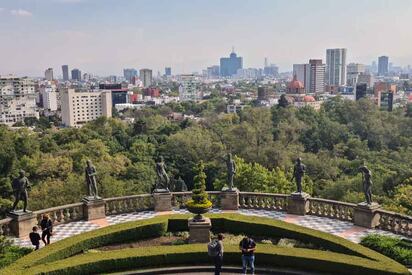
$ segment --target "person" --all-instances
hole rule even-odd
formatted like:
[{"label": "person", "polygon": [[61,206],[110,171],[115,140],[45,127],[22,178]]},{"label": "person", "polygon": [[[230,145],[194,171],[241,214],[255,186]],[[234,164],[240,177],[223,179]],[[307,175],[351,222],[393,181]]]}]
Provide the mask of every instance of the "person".
[{"label": "person", "polygon": [[23,212],[27,212],[28,194],[27,190],[31,188],[31,186],[26,176],[25,175],[25,171],[20,169],[19,173],[19,177],[13,179],[12,185],[15,198],[15,199],[14,203],[12,207],[12,211],[15,211],[18,204],[21,199],[23,202]]},{"label": "person", "polygon": [[39,227],[35,226],[32,228],[32,232],[29,235],[29,237],[33,246],[35,246],[35,250],[38,250],[40,245],[40,241],[41,237],[40,236],[38,232],[37,234],[38,228]]},{"label": "person", "polygon": [[40,224],[42,230],[42,234],[41,238],[45,245],[51,244],[50,243],[50,238],[52,234],[53,228],[53,223],[49,217],[49,215],[48,214],[44,214]]},{"label": "person", "polygon": [[214,258],[215,268],[215,275],[220,275],[222,267],[223,261],[223,252],[224,248],[223,247],[223,243],[224,235],[221,233],[219,233],[217,237],[217,244],[216,248],[217,254]]},{"label": "person", "polygon": [[242,274],[247,274],[247,268],[249,265],[251,272],[251,274],[254,274],[255,267],[254,266],[255,257],[254,254],[256,248],[256,244],[253,239],[249,238],[251,237],[245,236],[242,240],[239,245],[239,249],[241,250],[242,254]]}]

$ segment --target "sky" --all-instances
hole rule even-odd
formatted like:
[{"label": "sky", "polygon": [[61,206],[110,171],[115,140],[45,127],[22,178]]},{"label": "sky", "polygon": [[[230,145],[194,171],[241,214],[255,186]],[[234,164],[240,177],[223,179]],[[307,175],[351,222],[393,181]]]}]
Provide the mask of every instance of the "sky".
[{"label": "sky", "polygon": [[13,74],[19,76],[43,76],[46,68],[53,67],[56,76],[61,75],[61,65],[68,64],[70,69],[75,68],[97,75],[122,75],[123,68],[150,68],[163,73],[166,66],[172,67],[172,73],[191,73],[219,63],[220,57],[229,55],[233,46],[238,55],[243,57],[244,67],[263,67],[264,57],[280,67],[280,71],[291,71],[294,63],[305,63],[314,58],[325,59],[326,48],[348,48],[348,61],[369,64],[380,55],[388,55],[394,64],[405,66],[412,63],[412,0],[0,0],[0,75]]}]

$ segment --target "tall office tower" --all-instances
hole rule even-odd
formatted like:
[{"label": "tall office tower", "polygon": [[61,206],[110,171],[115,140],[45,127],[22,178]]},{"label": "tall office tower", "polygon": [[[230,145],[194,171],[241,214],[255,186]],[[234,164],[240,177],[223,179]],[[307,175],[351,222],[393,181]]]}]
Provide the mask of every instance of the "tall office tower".
[{"label": "tall office tower", "polygon": [[77,92],[73,89],[68,89],[63,92],[62,99],[61,111],[62,117],[62,122],[65,126],[72,127],[81,127],[86,123],[90,121],[94,120],[101,116],[112,117],[112,101],[111,92],[106,90],[95,92]]},{"label": "tall office tower", "polygon": [[72,70],[71,71],[71,76],[72,80],[81,81],[81,71],[78,69],[74,69]]},{"label": "tall office tower", "polygon": [[186,74],[184,75],[180,75],[179,84],[179,97],[180,101],[195,101],[201,98],[201,96],[199,92],[199,81],[198,81],[196,76],[192,74]]},{"label": "tall office tower", "polygon": [[293,64],[293,73],[295,77],[296,75],[296,80],[302,82],[304,85],[305,92],[310,93],[324,93],[325,89],[325,66],[320,59],[311,59],[308,64]]},{"label": "tall office tower", "polygon": [[35,86],[33,80],[26,78],[8,77],[0,78],[0,124],[5,124],[11,126],[17,122],[23,122],[24,118],[33,117],[39,118],[39,113],[36,106],[36,101]]},{"label": "tall office tower", "polygon": [[357,84],[356,87],[356,100],[360,100],[362,98],[366,97],[367,91],[367,84]]},{"label": "tall office tower", "polygon": [[343,48],[339,49],[327,49],[326,54],[326,84],[332,86],[342,86],[346,85],[346,58],[347,50]]},{"label": "tall office tower", "polygon": [[275,64],[272,64],[265,66],[263,72],[265,76],[270,76],[274,77],[278,76],[278,73],[279,69]]},{"label": "tall office tower", "polygon": [[309,64],[294,64],[293,67],[293,72],[294,78],[296,75],[296,80],[300,81],[304,86],[304,88],[306,92],[310,92],[310,68]]},{"label": "tall office tower", "polygon": [[366,69],[365,65],[357,63],[351,63],[347,65],[347,85],[354,87],[358,81],[359,75],[365,73]]},{"label": "tall office tower", "polygon": [[69,79],[69,70],[68,65],[62,65],[62,71],[63,77],[63,81],[68,81]]},{"label": "tall office tower", "polygon": [[238,69],[242,69],[243,67],[243,61],[242,57],[237,57],[236,53],[233,50],[232,52],[229,57],[230,58],[221,58],[220,61],[220,72],[221,76],[226,77],[234,76],[237,73]]},{"label": "tall office tower", "polygon": [[380,76],[384,76],[388,74],[389,68],[389,57],[387,56],[380,56],[378,59],[378,75]]},{"label": "tall office tower", "polygon": [[165,67],[165,76],[167,76],[167,77],[172,75],[171,71],[171,67]]},{"label": "tall office tower", "polygon": [[48,68],[45,72],[45,79],[49,81],[52,81],[54,79],[53,76],[53,70],[52,68]]},{"label": "tall office tower", "polygon": [[152,84],[152,70],[148,69],[141,69],[140,72],[140,78],[143,83],[143,86],[146,88],[151,86]]},{"label": "tall office tower", "polygon": [[133,78],[137,76],[137,70],[132,68],[126,68],[128,69],[124,69],[123,72],[124,78],[130,83],[131,83]]},{"label": "tall office tower", "polygon": [[212,79],[217,78],[219,78],[220,72],[220,66],[216,65],[208,67],[207,68],[207,77]]}]

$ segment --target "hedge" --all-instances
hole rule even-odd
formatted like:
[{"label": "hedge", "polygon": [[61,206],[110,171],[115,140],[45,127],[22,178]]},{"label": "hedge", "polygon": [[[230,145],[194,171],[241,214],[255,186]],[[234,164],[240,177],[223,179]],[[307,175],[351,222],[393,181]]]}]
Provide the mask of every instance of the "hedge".
[{"label": "hedge", "polygon": [[[117,251],[94,253],[78,254],[89,249],[115,243],[122,243],[147,238],[161,236],[167,231],[187,231],[187,220],[191,215],[171,215],[169,216],[159,216],[151,219],[131,222],[110,226],[78,235],[52,244],[40,250],[34,252],[20,259],[5,269],[0,270],[0,274],[36,274],[43,271],[64,273],[63,269],[67,269],[68,274],[77,274],[98,273],[105,268],[109,270],[122,268],[127,269],[146,266],[158,266],[176,264],[204,263],[208,259],[205,245],[188,245],[138,249],[125,249]],[[337,271],[342,270],[356,274],[407,274],[406,268],[394,261],[365,247],[351,242],[340,237],[280,221],[258,217],[253,217],[236,214],[209,214],[212,221],[212,231],[221,232],[239,233],[258,236],[291,238],[315,244],[331,251],[314,250],[291,248],[282,248],[271,245],[259,245],[259,251],[258,256],[262,264],[281,266],[296,267],[321,271]],[[229,247],[225,248],[225,259],[231,263],[238,263],[239,259],[238,247]]]}]

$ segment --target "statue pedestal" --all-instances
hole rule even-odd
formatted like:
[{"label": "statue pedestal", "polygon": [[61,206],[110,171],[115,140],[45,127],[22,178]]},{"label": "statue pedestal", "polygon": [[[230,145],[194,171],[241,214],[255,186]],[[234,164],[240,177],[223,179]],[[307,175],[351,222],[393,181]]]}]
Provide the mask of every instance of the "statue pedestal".
[{"label": "statue pedestal", "polygon": [[202,221],[197,221],[192,218],[191,217],[188,221],[189,233],[189,243],[206,243],[210,242],[210,238],[211,220],[208,218],[204,217]]},{"label": "statue pedestal", "polygon": [[231,189],[233,190],[227,189],[223,189],[221,193],[221,209],[224,210],[238,210],[239,208],[239,190],[236,188]]},{"label": "statue pedestal", "polygon": [[363,202],[364,203],[360,203],[355,207],[354,214],[354,224],[358,226],[369,228],[375,228],[379,223],[380,215],[376,212],[379,208],[380,210],[380,205],[376,203],[373,203],[369,205],[367,203]]},{"label": "statue pedestal", "polygon": [[101,219],[106,217],[105,212],[105,204],[104,200],[99,197],[95,198],[96,197],[86,197],[82,199],[83,204],[83,208],[84,218],[87,220],[92,220]]},{"label": "statue pedestal", "polygon": [[156,212],[171,211],[172,211],[172,194],[167,190],[158,190],[156,189],[153,194],[154,202],[154,209]]},{"label": "statue pedestal", "polygon": [[302,192],[303,193],[296,192],[291,194],[288,198],[288,202],[287,211],[288,214],[300,215],[304,215],[308,212],[309,208],[309,203],[308,198],[310,198],[310,195],[306,193]]},{"label": "statue pedestal", "polygon": [[17,237],[19,238],[26,237],[27,237],[32,230],[33,226],[37,225],[37,221],[36,216],[32,211],[24,212],[21,210],[17,211],[9,212],[8,211],[7,216],[13,219],[10,225],[11,233]]}]

